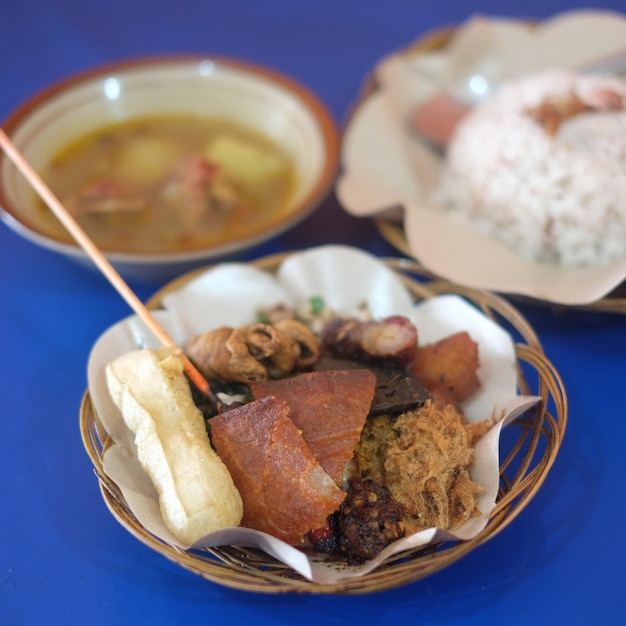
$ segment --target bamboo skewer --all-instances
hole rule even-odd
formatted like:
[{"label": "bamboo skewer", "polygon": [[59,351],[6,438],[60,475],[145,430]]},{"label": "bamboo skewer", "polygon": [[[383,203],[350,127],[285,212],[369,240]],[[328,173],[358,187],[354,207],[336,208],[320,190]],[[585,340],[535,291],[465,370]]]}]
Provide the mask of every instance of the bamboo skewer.
[{"label": "bamboo skewer", "polygon": [[[159,323],[149,310],[141,301],[94,243],[58,199],[17,148],[2,128],[0,128],[0,145],[7,156],[13,163],[78,244],[86,253],[112,285],[164,346],[178,347],[176,343]],[[195,386],[209,397],[216,407],[220,408],[220,402],[215,396],[208,383],[202,375],[188,358],[183,354],[185,371]]]}]

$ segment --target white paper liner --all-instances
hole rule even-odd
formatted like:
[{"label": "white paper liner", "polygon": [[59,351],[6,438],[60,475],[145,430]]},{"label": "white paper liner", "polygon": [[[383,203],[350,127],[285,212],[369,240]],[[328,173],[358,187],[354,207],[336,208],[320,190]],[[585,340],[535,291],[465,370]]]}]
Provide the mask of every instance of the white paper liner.
[{"label": "white paper liner", "polygon": [[[376,318],[393,314],[406,315],[416,324],[421,343],[429,343],[457,331],[466,330],[479,345],[481,389],[463,407],[469,421],[473,422],[492,417],[495,424],[476,446],[472,476],[481,486],[480,515],[471,519],[452,533],[434,529],[424,531],[392,544],[378,558],[358,567],[340,567],[319,557],[309,559],[303,552],[263,533],[243,528],[229,528],[210,534],[192,547],[232,545],[260,548],[312,581],[330,583],[371,571],[387,558],[398,552],[444,540],[470,539],[483,529],[495,504],[499,478],[499,460],[498,447],[501,428],[537,402],[538,397],[516,395],[516,359],[512,339],[504,330],[463,299],[455,295],[441,295],[414,305],[410,295],[396,274],[380,261],[364,252],[344,246],[324,246],[290,256],[281,266],[276,276],[244,264],[223,264],[207,271],[163,299],[167,310],[155,312],[156,317],[180,346],[191,337],[223,324],[235,325],[254,322],[258,307],[281,303],[296,307],[312,296],[322,296],[326,304],[342,314],[351,315],[365,301]],[[135,315],[110,326],[95,343],[88,362],[89,392],[98,417],[115,442],[104,454],[103,470],[119,487],[131,511],[147,530],[169,544],[181,546],[166,527],[160,513],[156,491],[137,460],[133,438],[108,393],[104,371],[107,364],[116,357],[139,347],[158,347],[158,342]]]},{"label": "white paper liner", "polygon": [[409,56],[395,53],[381,60],[374,71],[381,88],[361,102],[346,130],[342,147],[342,173],[337,184],[338,199],[348,212],[359,217],[397,214],[397,206],[403,209],[404,233],[411,252],[427,269],[453,282],[475,288],[527,296],[563,305],[584,305],[598,301],[626,279],[626,258],[600,268],[567,267],[525,260],[494,239],[482,235],[433,208],[428,199],[437,181],[442,163],[441,156],[410,136],[407,121],[416,106],[442,91],[451,91],[461,96],[470,75],[479,74],[497,83],[531,72],[551,67],[578,68],[626,50],[626,17],[603,11],[575,11],[562,14],[533,27],[521,21],[475,17],[457,29],[452,40],[443,50]]}]

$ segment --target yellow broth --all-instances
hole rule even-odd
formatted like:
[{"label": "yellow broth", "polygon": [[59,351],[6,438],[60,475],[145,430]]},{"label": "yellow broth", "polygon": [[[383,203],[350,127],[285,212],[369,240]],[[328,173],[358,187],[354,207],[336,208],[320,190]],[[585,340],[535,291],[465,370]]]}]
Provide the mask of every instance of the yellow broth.
[{"label": "yellow broth", "polygon": [[[103,250],[142,253],[179,252],[223,244],[260,231],[279,217],[285,209],[295,185],[294,167],[287,156],[268,138],[224,120],[201,118],[166,117],[131,122],[112,126],[86,137],[64,148],[40,175],[97,245]],[[42,203],[42,216],[60,239],[71,240]],[[217,184],[213,179],[204,187],[206,176],[217,178]],[[123,194],[109,193],[122,189]],[[184,171],[190,161],[194,164]]]}]

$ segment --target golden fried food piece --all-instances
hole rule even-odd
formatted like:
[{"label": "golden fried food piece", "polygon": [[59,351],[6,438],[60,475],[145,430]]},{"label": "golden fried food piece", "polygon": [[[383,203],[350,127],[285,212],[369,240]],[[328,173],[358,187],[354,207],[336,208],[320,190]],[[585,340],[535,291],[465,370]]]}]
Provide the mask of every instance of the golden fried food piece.
[{"label": "golden fried food piece", "polygon": [[189,357],[206,377],[223,383],[234,382],[248,383],[286,376],[296,370],[311,366],[319,356],[316,337],[301,322],[291,321],[274,325],[264,324],[245,325],[234,329],[227,326],[221,327],[195,337],[188,342],[185,349]]},{"label": "golden fried food piece", "polygon": [[295,369],[302,370],[312,367],[318,361],[320,354],[319,344],[317,338],[309,328],[301,322],[291,319],[284,319],[276,322],[274,326],[279,333],[288,340],[296,356]]},{"label": "golden fried food piece", "polygon": [[226,345],[234,330],[229,327],[221,327],[190,339],[185,348],[187,354],[205,377],[222,382],[248,382],[252,380],[263,380],[267,378],[267,369],[246,350],[244,354],[232,353]]},{"label": "golden fried food piece", "polygon": [[274,326],[263,324],[254,324],[235,328],[226,342],[226,347],[231,355],[230,363],[235,371],[240,371],[240,364],[246,363],[252,359],[265,367],[268,371],[267,376],[271,376],[270,367],[275,377],[289,373],[295,368],[297,348],[289,338],[281,334]]},{"label": "golden fried food piece", "polygon": [[193,402],[180,351],[164,346],[158,350],[142,349],[125,354],[112,361],[106,368],[107,385],[113,400],[120,410],[125,422],[134,435],[139,462],[151,479],[159,495],[160,508],[165,524],[183,544],[190,545],[210,532],[226,527],[239,525],[243,512],[242,499],[226,467],[210,445],[202,415]]},{"label": "golden fried food piece", "polygon": [[440,405],[444,406],[449,403],[458,404],[471,396],[481,385],[477,372],[479,365],[478,345],[471,338],[467,332],[459,332],[426,346],[419,347],[414,357],[410,367],[414,375],[427,389]]}]

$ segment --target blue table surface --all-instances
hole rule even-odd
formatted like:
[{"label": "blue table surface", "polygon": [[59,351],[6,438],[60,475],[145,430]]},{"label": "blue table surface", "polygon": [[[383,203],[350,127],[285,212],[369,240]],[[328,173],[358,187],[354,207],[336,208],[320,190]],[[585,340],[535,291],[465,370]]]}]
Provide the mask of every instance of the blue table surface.
[{"label": "blue table surface", "polygon": [[[571,402],[567,435],[554,468],[532,502],[507,529],[456,563],[423,581],[367,596],[268,596],[230,590],[195,576],[148,549],[123,529],[107,511],[79,435],[78,409],[86,384],[86,364],[91,345],[104,329],[129,313],[127,306],[103,277],[30,244],[0,225],[0,320],[2,427],[0,434],[0,624],[195,624],[384,623],[465,624],[535,623],[606,624],[626,623],[626,553],[621,535],[626,517],[624,446],[626,439],[623,392],[626,316],[575,311],[559,314],[544,307],[522,307],[563,379]],[[325,101],[339,125],[343,124],[365,76],[379,58],[433,28],[457,23],[474,14],[544,18],[566,9],[585,8],[587,3],[559,0],[528,0],[524,2],[441,0],[436,2],[339,0],[294,1],[210,0],[82,2],[78,0],[4,0],[0,18],[0,119],[37,90],[78,70],[114,60],[157,53],[206,52],[247,58],[280,69],[306,84]],[[369,221],[348,217],[331,194],[322,207],[302,224],[253,252],[255,256],[329,242],[358,245],[378,255],[397,255]],[[147,299],[161,285],[130,283],[141,299]],[[595,8],[624,10],[624,0],[595,4]]]}]

